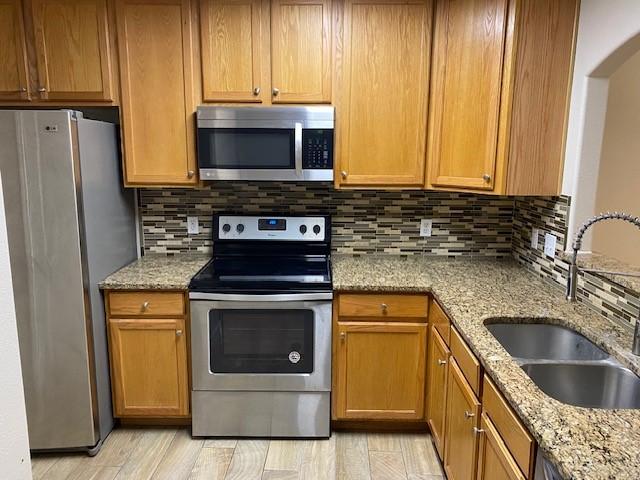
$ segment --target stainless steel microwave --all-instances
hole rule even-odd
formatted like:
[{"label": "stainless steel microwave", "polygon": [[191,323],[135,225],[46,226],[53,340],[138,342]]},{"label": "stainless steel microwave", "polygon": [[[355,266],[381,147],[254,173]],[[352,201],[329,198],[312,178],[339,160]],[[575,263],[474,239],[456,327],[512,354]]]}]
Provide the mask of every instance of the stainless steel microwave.
[{"label": "stainless steel microwave", "polygon": [[197,153],[200,178],[204,180],[263,180],[286,181],[333,181],[334,108],[329,106],[291,107],[226,107],[200,106],[197,111]]}]

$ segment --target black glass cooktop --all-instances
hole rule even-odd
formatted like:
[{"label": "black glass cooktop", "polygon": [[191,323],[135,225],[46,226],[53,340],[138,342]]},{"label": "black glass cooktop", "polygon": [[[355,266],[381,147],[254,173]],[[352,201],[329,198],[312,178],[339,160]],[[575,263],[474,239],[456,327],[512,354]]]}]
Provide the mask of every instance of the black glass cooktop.
[{"label": "black glass cooktop", "polygon": [[328,255],[232,255],[230,256],[215,257],[196,274],[191,281],[189,288],[193,292],[258,294],[263,293],[290,293],[316,291],[320,292],[331,291],[331,277],[330,260]]}]

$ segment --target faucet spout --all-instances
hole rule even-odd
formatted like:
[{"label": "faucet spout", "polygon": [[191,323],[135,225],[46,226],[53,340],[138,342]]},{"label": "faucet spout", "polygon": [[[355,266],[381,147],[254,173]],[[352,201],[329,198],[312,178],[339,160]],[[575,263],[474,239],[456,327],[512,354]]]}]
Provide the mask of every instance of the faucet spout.
[{"label": "faucet spout", "polygon": [[587,230],[596,223],[606,220],[622,220],[637,226],[640,230],[640,217],[620,212],[605,212],[590,218],[582,224],[576,233],[572,246],[573,252],[571,263],[569,267],[569,274],[567,286],[567,299],[572,302],[576,301],[577,283],[578,268],[577,263],[578,253],[582,244],[582,239]]}]

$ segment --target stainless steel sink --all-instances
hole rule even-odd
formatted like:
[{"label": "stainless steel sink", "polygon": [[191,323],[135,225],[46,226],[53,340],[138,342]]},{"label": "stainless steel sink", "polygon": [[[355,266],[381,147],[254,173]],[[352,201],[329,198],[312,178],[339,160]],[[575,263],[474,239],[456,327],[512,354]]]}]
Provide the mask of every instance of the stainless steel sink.
[{"label": "stainless steel sink", "polygon": [[537,323],[492,323],[486,325],[487,328],[505,349],[513,356],[521,359],[552,360],[603,360],[609,357],[608,354],[582,335],[568,328],[556,325]]},{"label": "stainless steel sink", "polygon": [[522,365],[522,368],[539,388],[548,395],[564,403],[584,407],[611,409],[629,409],[640,408],[640,378],[629,370],[621,366],[608,364],[531,363]]}]

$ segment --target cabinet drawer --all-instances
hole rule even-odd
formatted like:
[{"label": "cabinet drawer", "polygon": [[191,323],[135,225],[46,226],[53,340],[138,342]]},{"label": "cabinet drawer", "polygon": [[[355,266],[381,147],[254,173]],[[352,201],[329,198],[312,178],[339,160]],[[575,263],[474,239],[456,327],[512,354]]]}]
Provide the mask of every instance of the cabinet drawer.
[{"label": "cabinet drawer", "polygon": [[520,421],[499,391],[490,379],[485,374],[483,385],[483,396],[482,401],[484,410],[495,426],[501,437],[520,468],[527,478],[533,478],[533,472],[535,457],[535,441],[527,430]]},{"label": "cabinet drawer", "polygon": [[434,326],[440,335],[448,347],[450,343],[450,322],[448,318],[439,305],[434,301],[432,301],[430,306],[429,313],[429,321],[430,325]]},{"label": "cabinet drawer", "polygon": [[451,352],[463,373],[476,395],[479,395],[482,378],[481,373],[481,367],[478,360],[465,342],[455,328],[450,328],[451,334],[450,346]]},{"label": "cabinet drawer", "polygon": [[108,297],[109,315],[114,316],[122,315],[153,316],[163,315],[182,316],[185,314],[185,308],[184,295],[179,292],[110,292]]},{"label": "cabinet drawer", "polygon": [[411,318],[413,322],[426,323],[428,311],[428,297],[425,295],[398,295],[376,294],[340,294],[338,301],[338,309],[340,317],[363,318],[373,318],[377,317],[385,320],[389,320],[405,318]]}]

